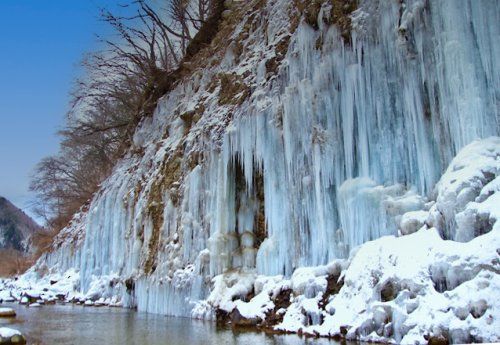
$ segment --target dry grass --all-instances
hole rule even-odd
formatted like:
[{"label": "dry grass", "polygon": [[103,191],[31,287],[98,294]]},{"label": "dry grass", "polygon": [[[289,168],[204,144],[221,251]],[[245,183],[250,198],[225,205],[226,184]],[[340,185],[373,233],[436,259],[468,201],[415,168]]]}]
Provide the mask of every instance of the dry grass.
[{"label": "dry grass", "polygon": [[13,249],[5,249],[0,251],[0,277],[9,277],[21,274],[27,270],[34,262],[31,258],[24,256],[23,253]]},{"label": "dry grass", "polygon": [[339,29],[344,42],[349,43],[351,38],[351,22],[350,15],[358,6],[358,0],[353,0],[294,0],[294,3],[299,12],[303,14],[306,23],[316,29],[318,29],[318,17],[323,4],[328,3],[331,7],[329,15],[323,18],[324,23],[330,25],[336,25]]},{"label": "dry grass", "polygon": [[186,135],[189,131],[191,129],[192,125],[197,123],[201,118],[204,112],[205,112],[205,108],[204,104],[200,104],[196,106],[195,110],[194,110],[181,114],[180,117],[183,121],[185,125],[184,135],[185,134]]},{"label": "dry grass", "polygon": [[219,95],[219,105],[240,105],[249,97],[250,93],[250,89],[245,83],[242,77],[238,75],[232,74],[224,74],[219,74],[220,85],[221,87]]},{"label": "dry grass", "polygon": [[162,172],[159,176],[159,179],[154,182],[149,193],[148,208],[148,212],[151,217],[152,223],[152,233],[148,245],[148,255],[144,264],[144,272],[150,274],[154,272],[157,264],[156,262],[158,249],[160,245],[160,240],[161,230],[164,219],[163,209],[164,211],[164,195],[167,190],[174,206],[178,208],[181,197],[180,191],[175,183],[180,181],[182,177],[182,153],[178,151],[173,154],[163,163]]},{"label": "dry grass", "polygon": [[52,246],[54,239],[58,232],[57,230],[49,231],[41,230],[33,234],[31,238],[31,247],[36,249],[31,255],[12,249],[8,249],[0,250],[0,277],[9,277],[18,275],[23,273],[37,261],[43,253],[49,252]]},{"label": "dry grass", "polygon": [[51,231],[41,231],[37,232],[32,235],[32,246],[36,249],[33,255],[33,261],[36,261],[44,252],[49,252],[52,246],[54,239],[61,230],[55,229]]}]

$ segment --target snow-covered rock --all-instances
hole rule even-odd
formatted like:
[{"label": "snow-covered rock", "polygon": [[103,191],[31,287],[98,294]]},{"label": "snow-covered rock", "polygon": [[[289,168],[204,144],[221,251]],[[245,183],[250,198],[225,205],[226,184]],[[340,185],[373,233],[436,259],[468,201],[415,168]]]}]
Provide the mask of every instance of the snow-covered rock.
[{"label": "snow-covered rock", "polygon": [[[497,330],[500,320],[500,304],[496,296],[500,282],[498,255],[497,250],[500,246],[500,237],[498,232],[483,235],[465,244],[442,240],[435,229],[423,229],[411,235],[398,238],[393,237],[383,238],[363,245],[353,258],[347,270],[343,273],[344,286],[326,308],[334,311],[333,315],[326,315],[322,325],[308,331],[317,331],[321,334],[340,334],[340,328],[345,325],[350,329],[346,336],[351,339],[378,340],[390,338],[399,343],[426,343],[425,336],[444,336],[451,341],[459,343],[475,341],[498,341],[500,336]],[[382,309],[385,317],[379,316]]]},{"label": "snow-covered rock", "polygon": [[457,156],[453,159],[448,168],[436,186],[437,200],[431,211],[431,225],[441,229],[447,238],[454,239],[458,241],[468,241],[475,237],[491,230],[493,225],[500,216],[499,202],[500,170],[500,137],[491,137],[486,139],[473,142],[461,150]]},{"label": "snow-covered rock", "polygon": [[21,333],[17,330],[10,328],[5,327],[1,327],[0,330],[0,337],[5,338],[10,338],[15,335],[20,335]]},{"label": "snow-covered rock", "polygon": [[6,308],[0,307],[0,317],[15,317],[16,315],[16,313],[14,309],[10,308]]},{"label": "snow-covered rock", "polygon": [[402,235],[406,235],[411,234],[415,232],[424,226],[429,215],[428,211],[420,210],[418,211],[414,211],[406,212],[401,218],[399,228]]},{"label": "snow-covered rock", "polygon": [[26,344],[26,340],[22,334],[17,330],[10,328],[4,327],[0,327],[0,344],[4,344],[8,345],[15,344]]}]

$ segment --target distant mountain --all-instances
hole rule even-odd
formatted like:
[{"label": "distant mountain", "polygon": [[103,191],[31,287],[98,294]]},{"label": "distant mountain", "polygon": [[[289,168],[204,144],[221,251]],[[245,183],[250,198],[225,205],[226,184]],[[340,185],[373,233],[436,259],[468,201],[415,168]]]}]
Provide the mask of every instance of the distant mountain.
[{"label": "distant mountain", "polygon": [[5,198],[0,196],[0,249],[15,249],[21,251],[27,251],[30,236],[35,232],[42,229],[38,224],[21,210]]}]

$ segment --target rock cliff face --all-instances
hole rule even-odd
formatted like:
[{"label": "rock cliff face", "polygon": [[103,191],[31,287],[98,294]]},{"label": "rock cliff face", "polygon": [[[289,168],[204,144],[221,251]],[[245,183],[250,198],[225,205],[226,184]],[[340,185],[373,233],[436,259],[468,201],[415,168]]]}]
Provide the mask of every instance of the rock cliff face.
[{"label": "rock cliff face", "polygon": [[[186,66],[192,72],[161,99],[153,116],[143,120],[135,134],[132,147],[94,197],[88,211],[77,214],[70,225],[59,234],[52,251],[43,257],[25,279],[76,269],[79,273],[78,290],[93,299],[114,297],[127,306],[154,313],[210,318],[314,334],[372,340],[423,342],[430,339],[461,341],[499,341],[499,207],[500,141],[500,67],[500,7],[497,1],[413,0],[348,1],[333,0],[313,1],[257,0],[229,2],[218,36]],[[481,289],[492,298],[479,297]]]},{"label": "rock cliff face", "polygon": [[5,198],[0,196],[0,249],[14,249],[20,251],[27,251],[29,246],[29,238],[34,232],[38,231],[42,228],[21,210],[14,205]]}]

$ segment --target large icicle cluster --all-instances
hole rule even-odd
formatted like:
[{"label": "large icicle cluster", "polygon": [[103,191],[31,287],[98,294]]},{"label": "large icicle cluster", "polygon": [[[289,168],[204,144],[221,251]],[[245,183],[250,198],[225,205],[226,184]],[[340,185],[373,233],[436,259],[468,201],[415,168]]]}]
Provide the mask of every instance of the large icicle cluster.
[{"label": "large icicle cluster", "polygon": [[[30,274],[61,274],[70,268],[79,271],[79,292],[95,301],[104,278],[119,277],[112,290],[125,306],[137,305],[140,310],[166,314],[214,318],[218,307],[228,313],[238,304],[240,319],[251,314],[242,304],[253,292],[265,308],[258,316],[274,311],[262,290],[283,302],[284,298],[265,277],[281,275],[285,281],[303,267],[317,266],[309,289],[303,293],[286,284],[296,296],[292,304],[280,311],[284,329],[311,327],[322,334],[336,333],[340,323],[351,323],[345,335],[364,338],[383,337],[406,341],[421,340],[433,325],[400,316],[412,295],[418,296],[417,315],[436,311],[439,305],[462,298],[461,291],[433,292],[430,276],[423,277],[427,269],[438,270],[434,263],[453,259],[475,271],[474,265],[489,265],[497,232],[494,227],[498,205],[498,139],[479,140],[462,151],[436,186],[441,174],[459,151],[474,140],[500,135],[500,70],[499,65],[500,7],[497,1],[413,0],[359,1],[356,9],[341,20],[350,24],[349,40],[335,24],[337,1],[322,0],[312,24],[308,1],[269,0],[265,1],[234,2],[209,55],[190,65],[193,74],[162,99],[153,116],[144,120],[135,133],[133,145],[89,205],[59,236],[53,251],[40,260]],[[374,296],[385,280],[370,280],[372,275],[388,280],[395,267],[406,272],[394,282],[401,296],[379,307],[395,317],[388,323],[368,296]],[[319,295],[323,287],[333,294],[333,275],[349,256],[350,267],[342,273],[344,287],[327,307]],[[482,272],[457,289],[475,289],[483,278],[494,289],[498,271],[492,270],[488,279]],[[359,287],[358,302],[346,307],[341,303]],[[498,325],[498,307],[488,305],[486,316],[493,315],[493,326]],[[486,254],[467,262],[475,248],[483,248]],[[349,314],[364,303],[368,309],[358,317]],[[469,320],[460,312],[468,327],[480,327],[479,321]],[[477,339],[494,340],[493,333],[481,333]],[[375,265],[361,270],[362,258]],[[419,261],[408,267],[403,265],[411,257]],[[475,168],[478,160],[491,168]],[[411,234],[407,238],[379,237]],[[485,322],[485,332],[493,327]],[[480,302],[471,300],[468,308]]]},{"label": "large icicle cluster", "polygon": [[[431,337],[444,339],[457,343],[495,341],[500,341],[498,330],[500,314],[498,295],[500,280],[500,210],[498,182],[500,175],[500,138],[490,138],[483,141],[476,141],[464,148],[452,162],[437,186],[437,203],[429,210],[427,223],[431,224],[437,218],[447,215],[469,224],[468,233],[461,235],[472,240],[466,243],[443,240],[439,234],[448,226],[443,220],[433,225],[443,227],[438,230],[425,225],[414,234],[398,238],[386,237],[362,245],[353,257],[347,269],[342,275],[344,286],[325,308],[325,318],[321,325],[309,326],[300,324],[306,331],[327,334],[340,332],[341,325],[348,328],[347,337],[375,340],[390,338],[399,343],[423,343]],[[290,308],[280,328],[294,327],[294,309]],[[485,222],[490,227],[482,227]]]},{"label": "large icicle cluster", "polygon": [[[402,224],[414,218],[421,227],[413,233],[403,237],[386,236],[362,245],[346,260],[336,260],[325,266],[297,268],[289,280],[281,276],[259,276],[226,274],[215,277],[215,286],[206,302],[201,303],[193,310],[194,316],[206,316],[207,303],[229,314],[233,323],[242,324],[241,317],[247,322],[266,327],[277,314],[282,316],[274,326],[276,330],[334,337],[342,335],[349,339],[361,339],[367,341],[391,341],[397,343],[425,343],[430,340],[459,343],[499,341],[500,307],[498,296],[500,285],[500,190],[497,185],[500,180],[500,138],[493,137],[480,141],[475,141],[463,149],[452,162],[437,185],[437,200],[428,211],[408,212],[401,220]],[[446,215],[468,225],[468,233],[461,235],[471,239],[465,243],[442,239],[441,235],[449,226],[445,220]],[[276,309],[280,296],[288,290],[292,290],[284,309]],[[250,300],[244,301],[251,294],[256,294]],[[332,287],[332,283],[338,286],[337,291]]]}]

